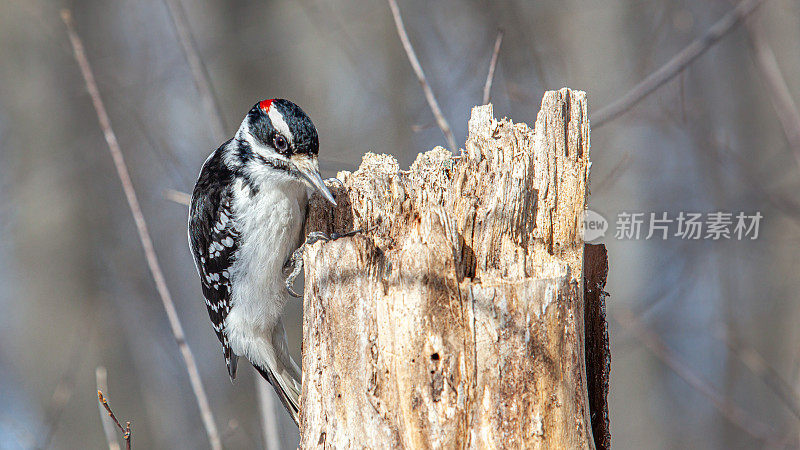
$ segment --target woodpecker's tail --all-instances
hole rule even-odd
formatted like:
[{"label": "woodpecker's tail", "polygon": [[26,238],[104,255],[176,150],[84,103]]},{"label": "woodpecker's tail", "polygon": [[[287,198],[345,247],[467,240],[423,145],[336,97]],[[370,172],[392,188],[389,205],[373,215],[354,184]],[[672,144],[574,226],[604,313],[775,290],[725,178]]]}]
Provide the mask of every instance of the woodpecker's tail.
[{"label": "woodpecker's tail", "polygon": [[299,425],[299,400],[301,388],[301,376],[298,367],[289,354],[285,331],[282,322],[278,321],[271,334],[272,345],[275,352],[274,365],[271,360],[264,367],[254,364],[256,369],[274,388],[284,406],[296,424]]},{"label": "woodpecker's tail", "polygon": [[287,389],[283,386],[281,382],[272,371],[255,366],[254,366],[259,373],[273,386],[281,401],[295,423],[299,426],[299,391],[295,391],[290,387]]}]

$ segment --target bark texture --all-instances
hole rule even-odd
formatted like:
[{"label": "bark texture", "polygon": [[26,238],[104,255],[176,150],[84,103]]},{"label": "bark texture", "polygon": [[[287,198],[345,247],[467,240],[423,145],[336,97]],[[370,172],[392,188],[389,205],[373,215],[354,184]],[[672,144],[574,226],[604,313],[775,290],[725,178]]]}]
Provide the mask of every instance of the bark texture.
[{"label": "bark texture", "polygon": [[606,282],[608,270],[607,252],[604,245],[594,245],[586,244],[584,252],[584,271],[585,339],[586,367],[592,430],[596,448],[600,450],[607,450],[611,448],[611,439],[607,397],[609,391],[611,362],[609,344],[609,336],[606,318],[605,300],[608,295],[604,290]]},{"label": "bark texture", "polygon": [[581,237],[582,214],[585,209],[589,168],[589,125],[585,93],[564,89],[546,93],[534,128],[494,118],[491,105],[473,108],[465,150],[457,158],[441,147],[421,154],[406,172],[388,155],[367,154],[358,170],[339,174],[343,187],[331,186],[340,205],[333,209],[316,198],[311,201],[307,228],[329,232],[364,229],[368,232],[306,248],[301,446],[305,448],[594,448],[585,363],[584,290],[584,244]]}]

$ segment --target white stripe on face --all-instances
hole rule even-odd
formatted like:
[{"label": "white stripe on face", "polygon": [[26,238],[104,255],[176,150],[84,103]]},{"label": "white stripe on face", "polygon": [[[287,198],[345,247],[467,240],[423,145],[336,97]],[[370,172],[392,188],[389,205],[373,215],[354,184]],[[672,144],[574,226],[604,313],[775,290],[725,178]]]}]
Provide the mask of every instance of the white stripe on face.
[{"label": "white stripe on face", "polygon": [[[246,116],[236,136],[237,139],[240,139],[247,143],[254,152],[268,159],[275,159],[285,161],[289,161],[286,157],[276,152],[270,145],[266,145],[260,142],[250,131],[250,127],[249,118]],[[240,164],[234,152],[226,152],[226,164],[232,167],[236,166]],[[251,162],[257,166],[261,166],[256,160]]]},{"label": "white stripe on face", "polygon": [[288,125],[284,119],[282,114],[278,110],[274,104],[268,109],[268,116],[270,119],[274,128],[280,133],[288,140],[290,144],[293,144],[293,137]]}]

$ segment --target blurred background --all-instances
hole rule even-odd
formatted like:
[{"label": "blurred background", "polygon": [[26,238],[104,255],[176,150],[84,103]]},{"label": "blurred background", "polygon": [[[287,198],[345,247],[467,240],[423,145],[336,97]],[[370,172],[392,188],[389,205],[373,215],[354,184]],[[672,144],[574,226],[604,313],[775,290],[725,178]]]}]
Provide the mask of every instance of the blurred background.
[{"label": "blurred background", "polygon": [[[110,402],[120,419],[133,421],[134,448],[203,449],[209,445],[183,362],[149,272],[125,198],[58,11],[70,8],[129,168],[163,268],[226,448],[255,448],[265,446],[252,370],[245,364],[234,384],[229,382],[186,243],[186,207],[167,199],[165,190],[190,192],[203,161],[219,142],[165,1],[78,0],[74,1],[6,0],[0,2],[0,383],[0,449],[106,448],[96,400],[96,367],[107,367]],[[593,126],[590,208],[610,221],[605,239],[610,261],[608,308],[612,356],[610,405],[612,440],[616,448],[795,448],[799,446],[800,339],[797,265],[800,231],[797,124],[791,106],[800,96],[800,2],[770,0],[692,64],[623,115]],[[355,168],[366,151],[391,153],[406,167],[418,153],[445,144],[398,37],[388,3],[381,1],[306,0],[284,1],[179,0],[219,105],[225,135],[231,137],[247,110],[260,98],[283,97],[294,100],[313,118],[320,135],[323,176]],[[576,0],[528,1],[402,0],[399,4],[411,41],[459,145],[464,144],[471,107],[480,103],[498,29],[504,30],[491,97],[496,116],[533,124],[543,92],[565,86],[587,91],[591,118],[661,66],[735,6],[727,0]],[[613,233],[620,212],[676,215],[681,212],[762,213],[758,239],[644,239],[617,239]],[[293,448],[298,437],[279,408],[280,447]],[[287,324],[299,324],[299,302],[290,308]],[[301,330],[288,325],[295,346]]]}]

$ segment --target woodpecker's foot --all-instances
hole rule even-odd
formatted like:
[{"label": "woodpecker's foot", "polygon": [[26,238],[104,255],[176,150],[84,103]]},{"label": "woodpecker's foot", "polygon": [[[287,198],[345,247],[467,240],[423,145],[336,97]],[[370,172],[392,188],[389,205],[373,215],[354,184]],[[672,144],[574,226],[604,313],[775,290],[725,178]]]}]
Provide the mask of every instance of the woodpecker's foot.
[{"label": "woodpecker's foot", "polygon": [[329,178],[325,179],[325,182],[328,183],[333,184],[337,184],[342,188],[346,187],[345,186],[343,181],[335,177],[331,177],[333,178]]},{"label": "woodpecker's foot", "polygon": [[303,253],[306,246],[311,245],[319,241],[326,242],[354,235],[364,230],[359,229],[344,233],[333,233],[329,236],[322,232],[310,232],[305,242],[297,249],[293,252],[284,265],[284,270],[287,271],[291,270],[285,280],[285,285],[287,290],[290,295],[300,299],[302,295],[296,292],[293,287],[295,280],[299,275],[303,268]]}]

